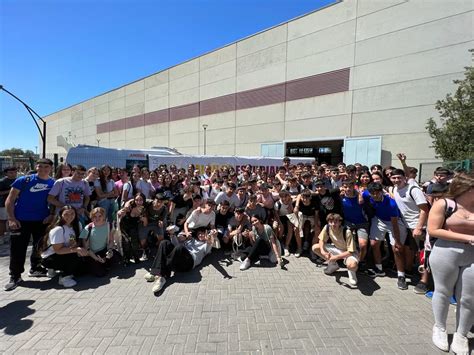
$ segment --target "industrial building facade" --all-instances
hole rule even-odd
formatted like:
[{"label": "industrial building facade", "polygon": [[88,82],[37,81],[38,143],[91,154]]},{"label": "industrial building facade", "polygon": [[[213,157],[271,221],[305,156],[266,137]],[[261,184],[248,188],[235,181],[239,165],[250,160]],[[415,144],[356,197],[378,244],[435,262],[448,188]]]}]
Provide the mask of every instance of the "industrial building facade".
[{"label": "industrial building facade", "polygon": [[427,118],[439,116],[434,107],[436,101],[455,89],[453,80],[463,77],[464,67],[473,65],[469,49],[474,47],[473,22],[473,2],[469,0],[345,0],[277,26],[50,115],[47,119],[47,152],[64,154],[64,141],[73,135],[75,144],[87,144],[121,148],[149,148],[155,146],[169,146],[183,153],[218,155],[313,156],[322,161],[335,163],[340,161],[391,164],[402,150],[408,155],[410,165],[436,160],[431,141],[425,128]]}]

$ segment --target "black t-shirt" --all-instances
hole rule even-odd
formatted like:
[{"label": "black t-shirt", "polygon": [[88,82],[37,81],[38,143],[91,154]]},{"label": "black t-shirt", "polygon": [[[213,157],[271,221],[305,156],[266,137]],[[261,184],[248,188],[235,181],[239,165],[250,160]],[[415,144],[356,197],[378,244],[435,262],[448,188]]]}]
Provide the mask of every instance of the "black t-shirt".
[{"label": "black t-shirt", "polygon": [[340,191],[337,187],[337,189],[332,189],[330,190],[326,189],[325,195],[318,195],[319,203],[319,215],[322,225],[325,225],[327,223],[326,220],[327,215],[331,213],[336,213],[343,216],[342,203],[340,195]]},{"label": "black t-shirt", "polygon": [[232,218],[234,214],[233,213],[228,211],[226,214],[222,214],[220,211],[216,211],[215,226],[218,227],[227,227],[229,222],[230,218]]},{"label": "black t-shirt", "polygon": [[178,194],[171,199],[172,202],[175,203],[175,208],[181,208],[185,207],[188,209],[192,208],[193,204],[192,198],[187,199],[189,200],[184,200],[183,196],[182,194]]},{"label": "black t-shirt", "polygon": [[160,221],[164,221],[166,219],[167,215],[167,210],[166,206],[162,205],[160,209],[156,210],[153,207],[153,203],[152,201],[148,202],[147,200],[146,213],[149,223],[153,223],[156,224]]},{"label": "black t-shirt", "polygon": [[300,200],[299,206],[299,210],[303,215],[308,216],[314,216],[315,212],[319,210],[319,200],[317,196],[312,196],[309,205],[305,205],[302,200],[301,202]]},{"label": "black t-shirt", "polygon": [[[3,177],[5,178],[0,179],[0,191],[9,191],[12,183],[17,179],[8,179],[7,177]],[[0,195],[0,207],[5,207],[6,197],[7,199],[8,194],[4,194],[6,195]]]}]

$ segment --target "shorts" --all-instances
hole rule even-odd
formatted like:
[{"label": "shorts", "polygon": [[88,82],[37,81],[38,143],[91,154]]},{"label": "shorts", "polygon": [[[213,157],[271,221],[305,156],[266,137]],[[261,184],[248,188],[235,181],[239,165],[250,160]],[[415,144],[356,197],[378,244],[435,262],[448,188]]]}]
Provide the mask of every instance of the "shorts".
[{"label": "shorts", "polygon": [[7,211],[6,212],[6,207],[0,207],[0,220],[4,221],[8,220]]},{"label": "shorts", "polygon": [[351,223],[346,221],[343,225],[352,231],[356,231],[357,235],[358,238],[361,239],[368,240],[369,236],[369,223],[363,223],[357,224]]},{"label": "shorts", "polygon": [[[393,231],[391,222],[386,222],[381,220],[377,217],[373,217],[371,223],[370,236],[370,240],[383,241],[386,233],[389,233],[390,243],[393,247],[395,244],[395,240],[393,236]],[[398,223],[400,234],[400,241],[403,246],[405,242],[407,237],[407,229],[403,222],[398,218]]]},{"label": "shorts", "polygon": [[150,232],[152,231],[154,232],[156,236],[163,236],[164,234],[163,228],[155,224],[150,224],[145,227],[143,226],[139,226],[139,232],[138,237],[139,235],[139,240],[145,240],[147,239]]},{"label": "shorts", "polygon": [[[332,244],[325,244],[325,249],[330,253],[334,255],[339,255],[343,253],[344,251],[338,248]],[[347,265],[347,260],[351,259],[357,263],[359,263],[358,254],[359,253],[353,253],[353,254],[343,259],[344,265]]]},{"label": "shorts", "polygon": [[300,228],[303,228],[307,220],[308,221],[310,222],[311,229],[313,230],[315,226],[315,220],[314,216],[309,216],[305,215],[300,212],[299,213],[298,215]]}]

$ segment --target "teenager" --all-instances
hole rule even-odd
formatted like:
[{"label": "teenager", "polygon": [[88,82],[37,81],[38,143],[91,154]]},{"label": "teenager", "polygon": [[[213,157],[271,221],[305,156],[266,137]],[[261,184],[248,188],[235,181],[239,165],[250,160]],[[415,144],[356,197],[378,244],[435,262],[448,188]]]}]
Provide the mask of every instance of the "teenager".
[{"label": "teenager", "polygon": [[8,218],[8,225],[11,232],[10,236],[11,240],[10,245],[10,281],[4,286],[5,290],[14,290],[22,280],[21,275],[24,271],[24,265],[28,246],[31,238],[33,238],[33,249],[30,258],[31,268],[28,275],[35,277],[46,276],[47,270],[41,266],[41,259],[39,256],[39,247],[47,226],[53,218],[48,205],[48,195],[55,181],[50,177],[53,162],[48,159],[39,159],[36,164],[36,173],[20,177],[13,183],[5,204]]},{"label": "teenager", "polygon": [[74,287],[77,283],[74,279],[74,275],[80,272],[80,267],[82,260],[79,258],[88,256],[88,251],[78,245],[77,240],[80,230],[80,226],[77,213],[74,207],[66,205],[62,207],[59,212],[55,222],[51,225],[43,243],[42,264],[49,269],[58,270],[61,272],[58,283],[66,288]]},{"label": "teenager", "polygon": [[112,178],[112,170],[109,166],[105,165],[99,170],[99,179],[97,179],[94,186],[97,197],[97,206],[103,208],[106,212],[106,217],[108,222],[111,223],[113,222],[113,216],[115,208],[115,200],[118,195],[118,191]]},{"label": "teenager", "polygon": [[472,326],[474,318],[474,218],[474,175],[461,173],[454,178],[449,189],[448,198],[439,200],[434,203],[429,214],[428,225],[428,232],[430,236],[438,238],[430,254],[430,264],[435,286],[432,304],[435,322],[432,339],[434,344],[443,351],[449,351],[446,323],[449,307],[449,300],[454,289],[457,301],[456,328],[450,350],[457,354],[469,354],[469,346],[467,335]]},{"label": "teenager", "polygon": [[[328,261],[328,264],[324,271],[325,274],[330,275],[339,269],[338,261],[342,259],[348,270],[349,283],[353,286],[356,286],[358,281],[356,273],[359,261],[354,238],[349,228],[342,227],[343,218],[338,214],[330,213],[327,217],[327,224],[321,231],[319,238],[319,243],[314,245],[312,249],[314,253]],[[331,240],[331,244],[327,242]]]}]

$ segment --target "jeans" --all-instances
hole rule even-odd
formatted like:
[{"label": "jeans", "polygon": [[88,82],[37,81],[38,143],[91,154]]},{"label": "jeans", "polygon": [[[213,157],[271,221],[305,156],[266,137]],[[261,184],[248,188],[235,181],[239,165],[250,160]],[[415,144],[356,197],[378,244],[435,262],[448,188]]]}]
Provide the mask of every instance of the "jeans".
[{"label": "jeans", "polygon": [[32,270],[37,270],[41,265],[40,250],[47,226],[41,221],[20,221],[21,227],[18,234],[15,234],[11,235],[10,255],[10,276],[14,278],[19,278],[24,271],[24,266],[27,250],[31,237],[33,237],[33,248],[30,260]]}]

